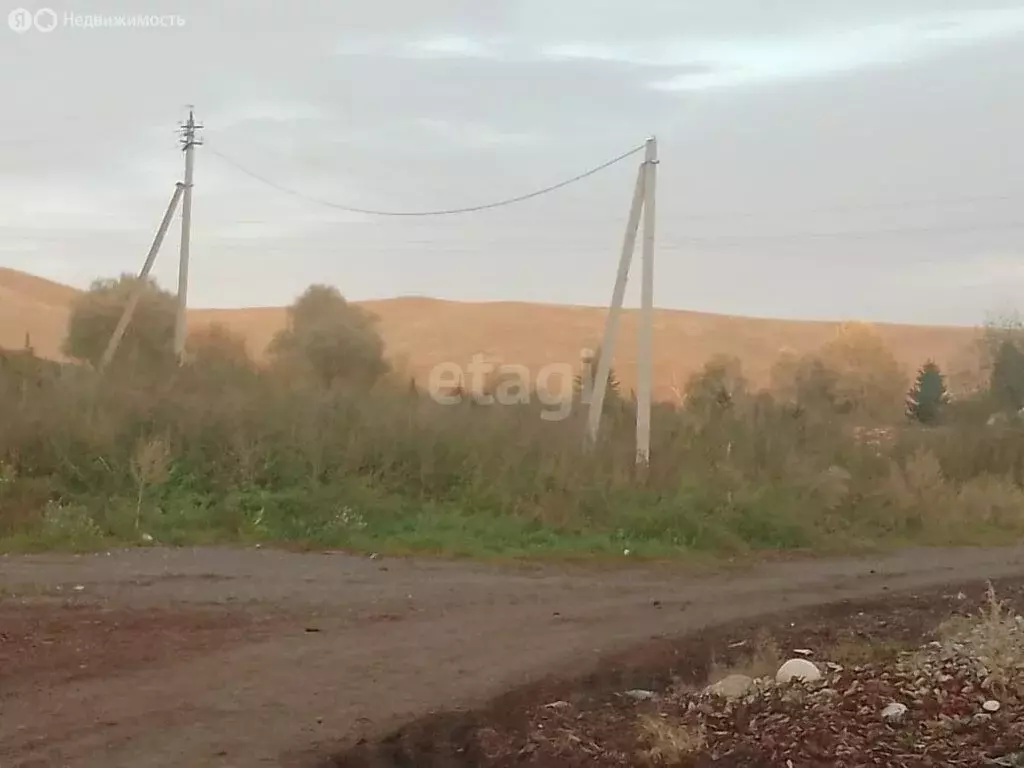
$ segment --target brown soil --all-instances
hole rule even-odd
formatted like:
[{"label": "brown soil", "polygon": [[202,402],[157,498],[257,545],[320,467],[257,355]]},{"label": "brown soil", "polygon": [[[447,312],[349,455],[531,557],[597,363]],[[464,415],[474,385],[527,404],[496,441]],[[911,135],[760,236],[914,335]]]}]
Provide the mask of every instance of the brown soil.
[{"label": "brown soil", "polygon": [[[425,387],[431,368],[441,362],[453,362],[467,369],[476,353],[491,361],[525,365],[535,377],[543,366],[552,363],[578,365],[582,349],[599,343],[607,310],[601,307],[579,307],[507,302],[481,303],[444,301],[427,298],[399,298],[358,303],[377,314],[389,357]],[[837,323],[749,318],[665,309],[655,312],[654,343],[654,385],[657,398],[675,400],[688,377],[716,354],[734,355],[742,361],[745,375],[756,384],[767,385],[770,370],[784,348],[800,354],[813,351],[835,335]],[[27,332],[38,355],[59,360],[71,301],[77,290],[16,271],[0,267],[0,348],[22,348]],[[886,324],[875,326],[884,341],[908,371],[915,371],[924,359],[932,358],[961,385],[976,366],[977,329]],[[218,321],[246,339],[251,354],[260,357],[274,334],[287,322],[284,308],[194,309],[189,314],[191,330]],[[624,388],[633,387],[637,336],[637,312],[628,310],[623,315],[615,352],[616,372]]]},{"label": "brown soil", "polygon": [[[559,679],[600,671],[595,679],[627,688],[658,683],[669,669],[701,671],[701,656],[680,664],[678,646],[667,638],[757,616],[969,580],[1024,575],[1024,549],[913,551],[868,559],[786,562],[711,573],[666,566],[611,571],[547,566],[512,568],[273,551],[214,549],[140,549],[85,556],[0,557],[0,766],[317,766],[363,739],[368,743],[419,717],[460,707],[481,707],[494,697],[558,672]],[[640,647],[601,666],[601,658]],[[515,695],[506,709],[515,713]]]},{"label": "brown soil", "polygon": [[[881,599],[848,600],[822,607],[806,608],[752,621],[743,619],[678,638],[648,643],[604,659],[598,670],[578,678],[551,678],[516,689],[475,710],[447,712],[421,718],[376,741],[359,744],[324,761],[323,768],[512,768],[616,768],[667,763],[648,757],[642,724],[646,715],[672,724],[693,721],[712,728],[709,744],[671,764],[686,768],[732,767],[767,768],[788,764],[824,768],[867,765],[940,766],[981,764],[976,752],[1003,755],[1024,749],[1024,722],[1005,705],[1000,717],[950,732],[931,733],[927,751],[906,741],[910,728],[889,727],[878,716],[886,704],[902,697],[891,670],[901,655],[941,636],[936,630],[953,616],[976,618],[985,607],[987,583],[974,581]],[[719,678],[731,670],[750,672],[750,650],[759,637],[768,637],[785,658],[800,657],[793,649],[810,649],[820,669],[826,661],[843,663],[820,686],[835,694],[817,702],[796,684],[791,703],[781,688],[743,703],[699,696],[717,668]],[[1017,612],[1024,612],[1024,577],[993,582],[1004,606]],[[978,712],[976,697],[952,695],[944,704],[949,713]],[[953,679],[946,687],[959,692],[962,681]],[[744,726],[760,713],[758,727]],[[857,693],[847,686],[857,681]]]}]

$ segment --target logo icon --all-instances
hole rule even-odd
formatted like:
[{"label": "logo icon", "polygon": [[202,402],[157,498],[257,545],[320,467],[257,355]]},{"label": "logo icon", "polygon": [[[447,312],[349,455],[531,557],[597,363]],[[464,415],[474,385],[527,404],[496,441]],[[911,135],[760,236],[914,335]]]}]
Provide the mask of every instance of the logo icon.
[{"label": "logo icon", "polygon": [[9,27],[15,32],[21,34],[26,32],[33,27],[33,16],[31,12],[23,8],[16,8],[9,13],[8,19]]},{"label": "logo icon", "polygon": [[51,8],[42,8],[35,13],[34,18],[34,23],[37,29],[41,32],[51,32],[56,28],[58,21],[56,13]]}]

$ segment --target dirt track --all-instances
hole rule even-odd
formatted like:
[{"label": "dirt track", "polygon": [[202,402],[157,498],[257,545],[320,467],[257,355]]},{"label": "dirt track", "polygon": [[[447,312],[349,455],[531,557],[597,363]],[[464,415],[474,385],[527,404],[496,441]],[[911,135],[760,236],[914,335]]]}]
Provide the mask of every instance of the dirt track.
[{"label": "dirt track", "polygon": [[586,672],[604,655],[654,637],[684,633],[718,623],[813,605],[979,579],[1024,575],[1024,548],[994,550],[919,550],[864,560],[789,562],[709,575],[668,567],[605,571],[555,567],[507,569],[459,564],[367,559],[339,555],[230,550],[138,550],[88,556],[0,557],[0,766],[189,766],[311,766],[361,737],[371,737],[427,712],[477,704],[507,689],[551,673]]}]

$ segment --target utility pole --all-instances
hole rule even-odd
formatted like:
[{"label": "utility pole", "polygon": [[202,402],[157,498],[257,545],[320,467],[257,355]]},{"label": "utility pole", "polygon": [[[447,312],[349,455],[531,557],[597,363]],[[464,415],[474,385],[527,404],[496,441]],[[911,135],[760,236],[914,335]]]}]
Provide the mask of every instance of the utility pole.
[{"label": "utility pole", "polygon": [[174,348],[179,364],[184,362],[185,343],[187,330],[186,320],[190,240],[194,160],[194,147],[203,143],[196,138],[196,131],[204,126],[195,122],[193,110],[190,108],[188,120],[180,126],[182,135],[181,142],[185,156],[185,168],[184,189],[182,205],[182,218],[177,303],[177,311],[174,342]]},{"label": "utility pole", "polygon": [[636,455],[637,465],[645,465],[649,462],[652,376],[653,296],[653,272],[657,147],[656,139],[652,137],[646,141],[644,161],[639,168],[620,257],[616,281],[604,331],[598,368],[594,382],[584,444],[588,447],[593,445],[597,440],[617,330],[630,268],[642,217],[643,225],[641,304],[638,345]]},{"label": "utility pole", "polygon": [[585,446],[593,445],[597,441],[613,353],[613,346],[616,335],[633,254],[639,229],[645,189],[646,163],[639,166],[618,267],[618,271],[600,348],[601,352],[596,373],[593,379]]},{"label": "utility pole", "polygon": [[646,141],[645,160],[645,177],[642,252],[641,306],[638,345],[638,380],[636,438],[637,464],[649,464],[653,368],[653,330],[654,246],[656,207],[656,187],[658,156],[656,139],[652,137]]},{"label": "utility pole", "polygon": [[184,186],[183,182],[176,182],[175,190],[166,210],[131,295],[123,311],[115,330],[110,339],[98,367],[101,372],[109,365],[123,337],[143,291],[148,277],[179,202],[183,194]]}]

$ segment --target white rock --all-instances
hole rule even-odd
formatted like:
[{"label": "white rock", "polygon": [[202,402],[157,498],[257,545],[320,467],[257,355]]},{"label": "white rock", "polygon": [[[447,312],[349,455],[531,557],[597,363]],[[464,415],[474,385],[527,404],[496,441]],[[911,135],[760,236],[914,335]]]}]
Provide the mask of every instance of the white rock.
[{"label": "white rock", "polygon": [[543,705],[549,709],[564,709],[570,707],[569,702],[563,700],[559,700]]},{"label": "white rock", "polygon": [[793,652],[802,656],[809,656],[813,655],[813,651],[809,649],[793,649]]},{"label": "white rock", "polygon": [[795,658],[787,661],[780,667],[776,675],[776,682],[783,684],[788,683],[796,679],[801,679],[808,682],[818,681],[822,676],[817,666],[813,663],[805,659],[799,658]]},{"label": "white rock", "polygon": [[988,700],[983,703],[983,708],[986,712],[993,713],[997,712],[1002,707],[999,701],[993,700]]},{"label": "white rock", "polygon": [[907,713],[907,708],[903,703],[893,702],[886,706],[882,711],[881,716],[886,722],[893,723],[901,722]]},{"label": "white rock", "polygon": [[726,677],[710,685],[705,688],[705,693],[716,695],[728,699],[734,699],[744,696],[754,685],[754,681],[751,677],[741,674],[731,674]]},{"label": "white rock", "polygon": [[652,691],[641,689],[633,689],[625,692],[625,695],[636,700],[649,700],[655,698],[656,694]]}]

